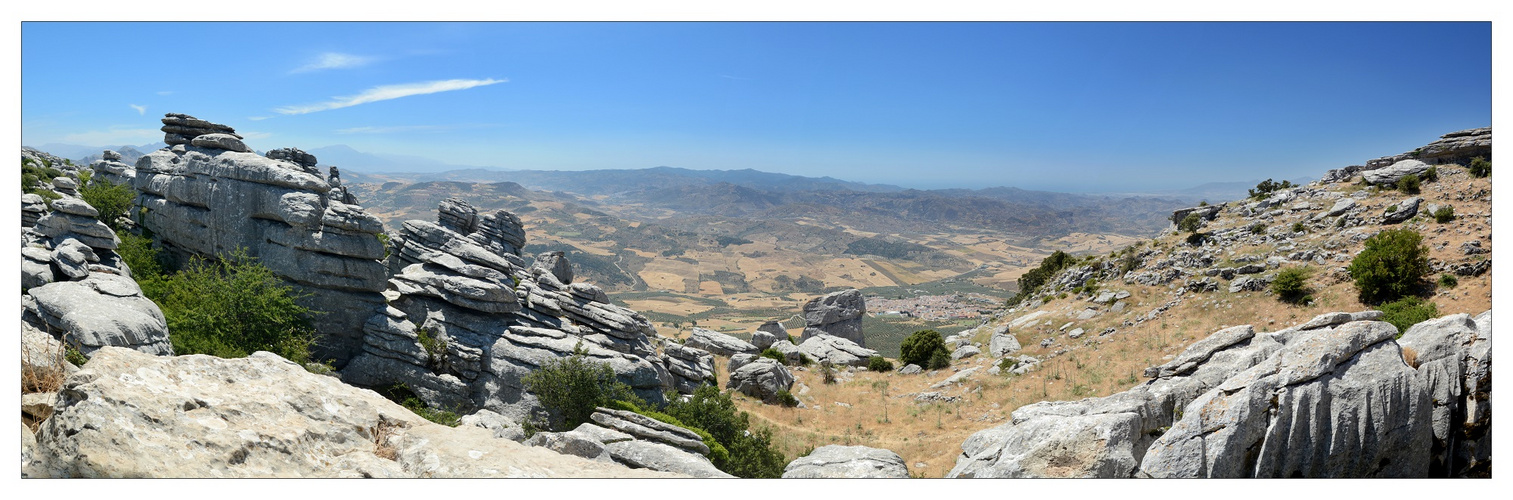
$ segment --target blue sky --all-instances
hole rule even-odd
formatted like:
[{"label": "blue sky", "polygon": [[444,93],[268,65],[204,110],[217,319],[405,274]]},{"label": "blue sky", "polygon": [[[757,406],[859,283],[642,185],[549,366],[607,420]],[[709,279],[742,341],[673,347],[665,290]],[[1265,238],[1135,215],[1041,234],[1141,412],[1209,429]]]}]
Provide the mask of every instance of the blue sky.
[{"label": "blue sky", "polygon": [[1065,191],[1132,191],[1188,187],[1206,182],[1306,176],[1417,147],[1448,131],[1491,125],[1491,23],[163,23],[26,23],[21,27],[23,143],[142,144],[162,139],[158,119],[166,112],[186,113],[236,127],[256,150],[345,144],[366,152],[424,156],[455,164],[557,170],[670,166],[699,169],[741,168],[926,188],[1007,186]]}]

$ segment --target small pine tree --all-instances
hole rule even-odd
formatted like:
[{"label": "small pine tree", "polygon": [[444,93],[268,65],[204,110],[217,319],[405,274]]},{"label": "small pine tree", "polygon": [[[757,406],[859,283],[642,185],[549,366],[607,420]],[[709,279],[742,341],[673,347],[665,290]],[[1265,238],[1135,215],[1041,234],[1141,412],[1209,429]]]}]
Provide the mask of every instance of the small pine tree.
[{"label": "small pine tree", "polygon": [[932,358],[937,352],[943,354],[949,358],[949,354],[946,350],[944,341],[940,333],[932,329],[916,331],[903,341],[900,346],[900,362],[904,364],[913,364],[923,367],[929,368]]},{"label": "small pine tree", "polygon": [[1271,291],[1277,295],[1282,301],[1294,304],[1301,304],[1307,302],[1309,290],[1307,286],[1307,280],[1310,274],[1306,268],[1299,267],[1287,268],[1279,273],[1270,286]]}]

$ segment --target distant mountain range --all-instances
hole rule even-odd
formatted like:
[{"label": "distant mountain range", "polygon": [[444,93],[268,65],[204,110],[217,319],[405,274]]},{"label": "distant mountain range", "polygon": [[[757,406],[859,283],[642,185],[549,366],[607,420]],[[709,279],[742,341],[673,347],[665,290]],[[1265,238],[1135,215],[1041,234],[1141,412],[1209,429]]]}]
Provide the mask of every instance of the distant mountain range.
[{"label": "distant mountain range", "polygon": [[142,145],[122,145],[88,146],[58,143],[49,143],[38,146],[28,146],[34,149],[72,160],[80,164],[87,164],[98,158],[104,150],[112,150],[123,153],[127,150],[133,150],[141,154],[147,153],[168,146],[161,141]]}]

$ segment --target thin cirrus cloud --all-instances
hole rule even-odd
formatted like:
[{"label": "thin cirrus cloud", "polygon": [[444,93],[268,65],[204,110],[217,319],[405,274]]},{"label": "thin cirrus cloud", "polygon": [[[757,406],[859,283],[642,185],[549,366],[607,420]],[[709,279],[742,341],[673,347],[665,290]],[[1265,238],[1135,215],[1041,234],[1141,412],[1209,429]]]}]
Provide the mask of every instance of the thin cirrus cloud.
[{"label": "thin cirrus cloud", "polygon": [[494,124],[464,124],[460,125],[414,125],[392,126],[368,126],[340,129],[334,130],[335,133],[344,135],[355,134],[379,134],[425,132],[441,132],[465,129],[485,128],[498,126]]},{"label": "thin cirrus cloud", "polygon": [[337,96],[326,102],[308,105],[279,107],[272,110],[280,114],[296,115],[343,108],[369,103],[395,99],[404,97],[460,90],[506,82],[509,79],[488,79],[459,79],[376,86],[353,96]]},{"label": "thin cirrus cloud", "polygon": [[333,69],[347,69],[361,67],[376,61],[377,57],[363,56],[332,52],[327,52],[318,55],[314,60],[300,67],[293,69],[289,73],[301,73]]},{"label": "thin cirrus cloud", "polygon": [[141,115],[145,115],[145,111],[147,110],[147,106],[144,105],[128,104],[128,106],[137,111]]}]

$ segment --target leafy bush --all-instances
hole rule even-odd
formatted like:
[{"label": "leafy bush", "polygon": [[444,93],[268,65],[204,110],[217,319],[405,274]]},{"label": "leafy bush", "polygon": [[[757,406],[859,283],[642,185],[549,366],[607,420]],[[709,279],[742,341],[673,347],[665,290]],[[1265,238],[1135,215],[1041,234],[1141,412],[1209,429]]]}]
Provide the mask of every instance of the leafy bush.
[{"label": "leafy bush", "polygon": [[[633,412],[661,422],[687,429],[700,436],[702,442],[711,450],[708,456],[712,462],[721,462],[729,459],[729,451],[707,431],[685,423],[673,416],[654,410],[645,409],[632,402],[616,400],[609,403],[606,407],[614,409]],[[666,399],[673,400],[677,397],[670,397]]]},{"label": "leafy bush", "polygon": [[1422,182],[1434,182],[1438,180],[1438,175],[1437,166],[1430,166],[1422,177]]},{"label": "leafy bush", "polygon": [[750,430],[749,414],[738,410],[729,396],[713,386],[701,386],[685,401],[680,398],[669,398],[670,402],[662,412],[692,426],[706,431],[728,451],[728,458],[720,460],[711,455],[711,460],[717,468],[727,473],[744,478],[779,478],[788,462],[782,454],[772,448],[772,431],[765,427]]},{"label": "leafy bush", "polygon": [[1365,303],[1376,304],[1392,301],[1415,293],[1422,285],[1422,277],[1430,272],[1427,256],[1429,249],[1422,244],[1422,236],[1417,232],[1406,229],[1388,229],[1366,239],[1364,248],[1354,259],[1347,269],[1357,288],[1360,300]]},{"label": "leafy bush", "polygon": [[1056,273],[1074,264],[1076,259],[1069,254],[1061,251],[1055,251],[1049,256],[1042,260],[1041,264],[1037,267],[1028,271],[1017,280],[1019,291],[1007,303],[1011,305],[1019,303],[1036,291]]},{"label": "leafy bush", "polygon": [[1001,359],[998,365],[1001,374],[1007,375],[1012,370],[1018,367],[1020,362],[1019,359],[1012,357],[1006,357]]},{"label": "leafy bush", "polygon": [[1257,222],[1248,227],[1248,231],[1252,234],[1257,235],[1264,234],[1267,228],[1267,226],[1263,223]]},{"label": "leafy bush", "polygon": [[161,280],[171,267],[171,263],[167,257],[152,246],[152,239],[125,231],[115,231],[120,241],[116,250],[125,262],[132,276],[144,290],[144,295],[153,296],[147,290]]},{"label": "leafy bush", "polygon": [[1195,232],[1200,228],[1203,218],[1196,213],[1191,213],[1178,222],[1177,226],[1179,230],[1187,232]]},{"label": "leafy bush", "polygon": [[588,421],[596,407],[605,406],[616,400],[633,401],[637,399],[627,384],[618,381],[610,365],[589,360],[580,342],[572,355],[547,361],[537,370],[523,377],[524,385],[529,392],[536,395],[544,408],[555,417],[559,425],[549,426],[552,430],[563,431],[575,428]]},{"label": "leafy bush", "polygon": [[868,362],[868,367],[869,371],[880,372],[888,372],[894,370],[894,365],[884,357],[880,356],[872,356]]},{"label": "leafy bush", "polygon": [[947,368],[950,366],[950,356],[944,349],[933,352],[931,355],[926,368],[930,370],[935,370]]},{"label": "leafy bush", "polygon": [[380,388],[377,392],[386,398],[399,404],[419,416],[432,422],[452,427],[458,427],[461,417],[453,411],[440,409],[433,409],[410,390],[407,385],[402,383]]},{"label": "leafy bush", "polygon": [[1445,205],[1438,208],[1432,215],[1437,223],[1447,223],[1454,220],[1455,216],[1453,206]]},{"label": "leafy bush", "polygon": [[267,268],[239,249],[230,255],[214,261],[195,257],[184,270],[163,278],[160,282],[143,286],[144,294],[158,304],[167,320],[171,343],[176,354],[207,354],[224,358],[241,358],[257,351],[268,351],[300,364],[310,361],[309,349],[313,343],[315,331],[311,325],[311,311],[295,302],[301,296]]},{"label": "leafy bush", "polygon": [[1188,245],[1195,247],[1201,246],[1206,240],[1208,235],[1205,233],[1198,233],[1196,232],[1189,235],[1185,240]]},{"label": "leafy bush", "polygon": [[906,365],[913,364],[923,367],[929,368],[932,356],[939,353],[949,356],[943,338],[940,333],[932,329],[917,331],[903,340],[900,346],[900,362]]},{"label": "leafy bush", "polygon": [[1420,192],[1421,178],[1415,174],[1409,174],[1399,179],[1396,185],[1398,190],[1406,194],[1416,194]]},{"label": "leafy bush", "polygon": [[1441,274],[1438,280],[1439,286],[1445,288],[1452,288],[1458,285],[1458,278],[1452,274]]},{"label": "leafy bush", "polygon": [[1271,291],[1278,295],[1279,299],[1285,302],[1296,304],[1307,303],[1309,291],[1307,285],[1307,280],[1310,274],[1306,268],[1298,267],[1291,267],[1280,272],[1270,286]]},{"label": "leafy bush", "polygon": [[1290,188],[1295,186],[1289,181],[1285,180],[1280,183],[1276,183],[1272,179],[1268,179],[1260,183],[1253,189],[1248,189],[1249,197],[1257,199],[1263,199],[1268,197],[1277,190]]},{"label": "leafy bush", "polygon": [[780,405],[784,407],[795,407],[800,403],[787,389],[780,389],[776,396]]},{"label": "leafy bush", "polygon": [[769,347],[761,352],[759,356],[775,360],[786,365],[786,356],[775,349]]},{"label": "leafy bush", "polygon": [[1480,178],[1484,178],[1490,176],[1491,163],[1483,157],[1475,157],[1472,160],[1467,170],[1473,177]]},{"label": "leafy bush", "polygon": [[1398,329],[1398,338],[1410,327],[1420,322],[1438,317],[1437,306],[1432,302],[1424,301],[1416,297],[1406,297],[1379,307],[1384,314],[1381,320],[1392,324]]},{"label": "leafy bush", "polygon": [[1302,222],[1295,222],[1291,228],[1292,232],[1297,233],[1305,232],[1306,228]]}]

